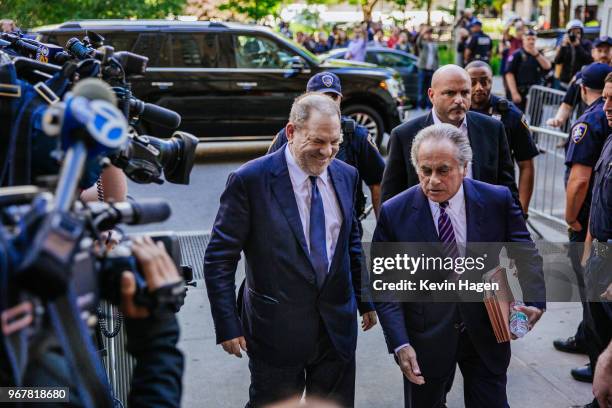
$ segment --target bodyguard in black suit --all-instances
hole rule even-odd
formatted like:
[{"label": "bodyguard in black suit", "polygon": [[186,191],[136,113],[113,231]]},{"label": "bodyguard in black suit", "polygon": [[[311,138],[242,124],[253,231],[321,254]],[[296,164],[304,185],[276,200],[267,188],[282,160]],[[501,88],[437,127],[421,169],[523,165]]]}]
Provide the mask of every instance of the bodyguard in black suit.
[{"label": "bodyguard in black suit", "polygon": [[514,178],[514,169],[503,125],[500,121],[475,112],[468,112],[471,104],[471,79],[464,69],[455,65],[445,65],[435,72],[432,79],[432,86],[428,92],[433,105],[432,110],[425,115],[411,120],[392,130],[389,145],[389,154],[382,182],[382,200],[385,201],[414,185],[418,184],[418,177],[411,163],[411,148],[413,139],[420,130],[433,124],[448,123],[456,126],[468,137],[473,153],[473,160],[468,166],[468,177],[485,182],[509,187],[514,197],[518,200],[518,191]]},{"label": "bodyguard in black suit", "polygon": [[[353,407],[355,380],[355,352],[357,336],[357,308],[364,317],[364,331],[376,324],[374,306],[361,297],[361,242],[353,201],[358,187],[358,174],[354,168],[334,158],[341,141],[339,108],[330,97],[318,94],[307,94],[298,98],[292,108],[287,130],[288,144],[274,153],[249,162],[229,176],[204,259],[204,274],[218,342],[229,353],[241,357],[241,349],[248,353],[251,376],[248,407],[258,407],[289,397],[300,398],[305,389],[307,398],[312,395],[339,400],[346,407]],[[237,306],[235,292],[235,272],[242,251],[245,255],[247,265],[242,305]]]}]

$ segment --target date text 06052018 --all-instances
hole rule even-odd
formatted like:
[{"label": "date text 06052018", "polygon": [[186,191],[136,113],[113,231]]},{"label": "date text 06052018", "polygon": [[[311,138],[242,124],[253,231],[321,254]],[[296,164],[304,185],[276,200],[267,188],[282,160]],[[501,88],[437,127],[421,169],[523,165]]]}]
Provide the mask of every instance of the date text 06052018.
[{"label": "date text 06052018", "polygon": [[69,391],[68,387],[0,387],[0,403],[23,402],[69,402]]}]

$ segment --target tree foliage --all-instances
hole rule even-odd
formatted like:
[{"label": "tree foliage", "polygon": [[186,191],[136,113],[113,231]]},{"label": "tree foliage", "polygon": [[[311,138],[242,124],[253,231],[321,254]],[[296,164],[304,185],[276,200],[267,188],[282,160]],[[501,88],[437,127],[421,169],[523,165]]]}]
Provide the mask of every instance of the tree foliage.
[{"label": "tree foliage", "polygon": [[253,20],[258,21],[270,15],[274,16],[278,16],[281,8],[282,0],[230,0],[226,3],[221,5],[219,8],[223,10],[228,10],[246,15]]},{"label": "tree foliage", "polygon": [[60,0],[0,0],[0,17],[14,19],[21,28],[29,28],[41,25],[60,23],[71,20],[113,18],[163,18],[171,14],[181,14],[187,0]]}]

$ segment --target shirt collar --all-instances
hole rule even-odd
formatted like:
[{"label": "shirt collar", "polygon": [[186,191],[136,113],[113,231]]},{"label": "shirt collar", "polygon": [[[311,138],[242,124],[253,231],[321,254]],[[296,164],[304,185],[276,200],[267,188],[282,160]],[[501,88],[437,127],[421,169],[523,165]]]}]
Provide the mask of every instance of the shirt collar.
[{"label": "shirt collar", "polygon": [[[289,147],[289,144],[286,144],[285,155],[290,176],[296,185],[301,186],[308,180],[310,176],[300,168],[292,154]],[[323,173],[318,176],[321,180],[327,187],[328,184],[328,172],[327,167]]]},{"label": "shirt collar", "polygon": [[[433,119],[434,124],[440,124],[444,123],[439,118],[436,113],[435,108],[432,108],[431,111]],[[459,129],[463,130],[467,130],[467,112],[460,126],[459,125]]]},{"label": "shirt collar", "polygon": [[[448,200],[449,204],[447,210],[456,213],[461,209],[465,202],[463,183],[455,195]],[[439,211],[440,205],[439,203],[433,201],[428,198],[428,200],[432,214],[434,214]]]}]

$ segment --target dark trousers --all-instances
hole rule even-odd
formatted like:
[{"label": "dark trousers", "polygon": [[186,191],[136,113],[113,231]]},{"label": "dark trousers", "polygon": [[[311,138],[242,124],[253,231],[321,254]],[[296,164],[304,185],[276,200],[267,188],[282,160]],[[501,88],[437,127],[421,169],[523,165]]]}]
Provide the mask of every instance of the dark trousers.
[{"label": "dark trousers", "polygon": [[418,108],[427,109],[432,107],[431,102],[428,96],[428,90],[431,86],[431,82],[434,71],[430,70],[420,69],[418,71],[418,83],[417,106]]},{"label": "dark trousers", "polygon": [[[480,358],[467,332],[463,331],[460,335],[457,354],[457,362],[464,378],[464,400],[465,408],[507,408],[506,384],[507,380],[506,373],[500,374],[495,374],[491,372]],[[441,408],[446,400],[447,386],[455,370],[442,378],[435,378],[425,377],[425,385],[417,385],[410,383],[404,376],[404,399],[406,408]]]},{"label": "dark trousers", "polygon": [[577,328],[575,335],[576,341],[579,346],[587,351],[591,365],[594,367],[599,352],[598,340],[593,328],[590,315],[588,311],[589,307],[587,303],[587,299],[584,276],[585,272],[581,264],[581,260],[583,252],[584,244],[586,237],[586,228],[579,232],[569,230],[569,237],[570,245],[568,250],[568,254],[575,274],[583,307],[583,319]]},{"label": "dark trousers", "polygon": [[354,407],[355,383],[355,358],[345,361],[339,358],[322,323],[321,324],[316,350],[308,361],[301,365],[292,367],[274,367],[259,359],[250,358],[249,367],[251,374],[251,384],[249,388],[249,401],[245,408],[257,408],[267,404],[278,402],[291,397],[300,396],[306,390],[306,397],[319,397],[336,401],[344,407],[349,408]]}]

